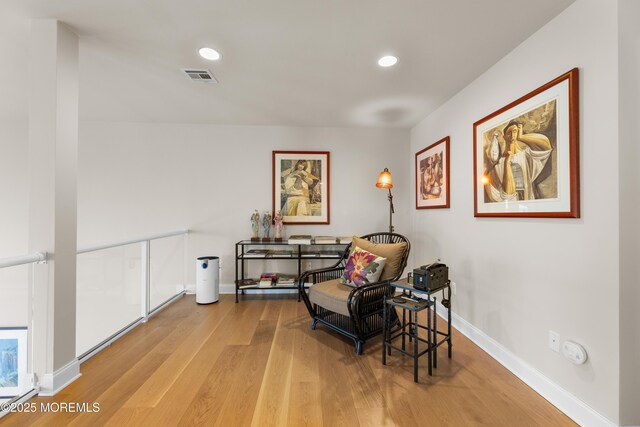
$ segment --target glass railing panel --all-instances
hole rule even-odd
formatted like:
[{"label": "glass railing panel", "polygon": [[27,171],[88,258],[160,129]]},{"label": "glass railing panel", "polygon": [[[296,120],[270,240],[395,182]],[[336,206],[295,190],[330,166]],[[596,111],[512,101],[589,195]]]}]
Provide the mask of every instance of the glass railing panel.
[{"label": "glass railing panel", "polygon": [[185,235],[179,235],[150,241],[150,310],[152,311],[174,296],[181,291],[185,281],[185,270],[184,266],[185,250]]},{"label": "glass railing panel", "polygon": [[142,310],[142,286],[145,267],[142,242],[79,254],[77,260],[77,312],[76,354],[80,356],[141,317]]}]

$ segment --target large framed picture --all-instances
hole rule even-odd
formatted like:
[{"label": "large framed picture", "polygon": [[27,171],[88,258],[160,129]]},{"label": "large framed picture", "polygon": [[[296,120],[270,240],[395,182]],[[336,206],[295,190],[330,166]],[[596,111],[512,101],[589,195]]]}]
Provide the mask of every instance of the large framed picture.
[{"label": "large framed picture", "polygon": [[579,170],[578,147],[579,143],[578,72],[575,68],[495,112],[474,123],[474,216],[479,217],[556,217],[579,218]]},{"label": "large framed picture", "polygon": [[27,372],[27,338],[28,332],[26,327],[17,327],[13,328],[0,328],[0,399],[12,398],[21,395],[26,389],[27,380],[26,376]]},{"label": "large framed picture", "polygon": [[449,180],[449,148],[450,138],[447,136],[415,154],[416,200],[416,209],[441,208],[449,208],[450,193]]},{"label": "large framed picture", "polygon": [[330,181],[329,177],[330,165],[330,157],[329,152],[311,151],[273,151],[273,212],[282,211],[284,224],[330,224]]}]

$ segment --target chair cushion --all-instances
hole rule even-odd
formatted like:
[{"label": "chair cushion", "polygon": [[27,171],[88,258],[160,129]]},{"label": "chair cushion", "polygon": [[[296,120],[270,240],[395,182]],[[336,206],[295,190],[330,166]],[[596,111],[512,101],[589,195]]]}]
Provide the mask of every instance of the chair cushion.
[{"label": "chair cushion", "polygon": [[357,287],[376,282],[379,278],[384,268],[387,259],[371,253],[356,246],[347,260],[343,277],[343,283],[348,285]]},{"label": "chair cushion", "polygon": [[316,304],[334,312],[348,316],[349,314],[347,303],[349,294],[353,288],[347,285],[341,283],[342,279],[338,278],[333,280],[322,282],[312,285],[309,289],[309,299],[312,304]]},{"label": "chair cushion", "polygon": [[407,242],[395,243],[376,243],[354,236],[352,245],[360,248],[379,256],[386,258],[386,263],[379,280],[382,281],[391,279],[402,274],[399,270],[402,266],[402,256],[407,246]]}]

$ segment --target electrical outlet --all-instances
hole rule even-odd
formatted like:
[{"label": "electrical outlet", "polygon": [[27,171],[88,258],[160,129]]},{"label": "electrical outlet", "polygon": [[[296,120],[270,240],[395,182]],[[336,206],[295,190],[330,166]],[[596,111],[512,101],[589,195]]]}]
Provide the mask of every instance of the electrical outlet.
[{"label": "electrical outlet", "polygon": [[559,353],[560,351],[560,336],[557,332],[551,331],[549,331],[548,342],[549,348],[554,351]]},{"label": "electrical outlet", "polygon": [[458,294],[456,292],[456,283],[452,281],[451,280],[450,287],[453,295],[454,295]]}]

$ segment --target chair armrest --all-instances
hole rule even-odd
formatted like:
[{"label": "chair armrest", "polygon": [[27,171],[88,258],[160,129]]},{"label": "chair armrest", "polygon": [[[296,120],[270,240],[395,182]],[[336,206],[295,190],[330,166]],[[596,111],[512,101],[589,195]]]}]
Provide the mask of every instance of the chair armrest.
[{"label": "chair armrest", "polygon": [[370,284],[355,288],[349,294],[347,303],[352,316],[360,316],[367,313],[381,309],[383,307],[384,299],[390,297],[394,292],[394,288],[390,285],[390,281],[386,280],[379,282],[375,282]]},{"label": "chair armrest", "polygon": [[311,270],[306,271],[300,276],[298,284],[299,289],[303,289],[304,285],[308,280],[311,276],[311,283],[317,283],[342,277],[344,270],[343,266],[334,266],[330,267],[322,268]]}]

